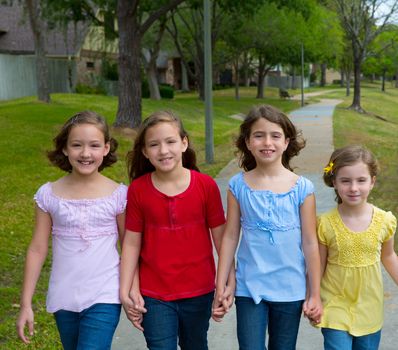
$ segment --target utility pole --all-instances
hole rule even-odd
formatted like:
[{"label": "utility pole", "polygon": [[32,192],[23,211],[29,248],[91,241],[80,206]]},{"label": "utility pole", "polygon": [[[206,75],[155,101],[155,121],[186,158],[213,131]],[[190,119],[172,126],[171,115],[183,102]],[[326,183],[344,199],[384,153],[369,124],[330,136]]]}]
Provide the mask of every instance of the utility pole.
[{"label": "utility pole", "polygon": [[304,47],[302,42],[301,47],[301,105],[303,108],[304,104]]},{"label": "utility pole", "polygon": [[212,61],[211,38],[211,21],[210,4],[210,0],[204,0],[204,62],[205,60],[204,69],[204,81],[205,109],[205,147],[206,163],[213,163],[214,159],[214,147],[213,124],[213,116],[212,85]]}]

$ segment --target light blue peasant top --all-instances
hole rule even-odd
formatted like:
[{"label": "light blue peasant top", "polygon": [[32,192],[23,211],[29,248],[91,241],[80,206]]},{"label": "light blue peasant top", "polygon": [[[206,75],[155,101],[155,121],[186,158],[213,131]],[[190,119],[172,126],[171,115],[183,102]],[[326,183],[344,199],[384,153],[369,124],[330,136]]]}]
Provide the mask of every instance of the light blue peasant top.
[{"label": "light blue peasant top", "polygon": [[243,171],[232,177],[229,182],[229,188],[240,205],[242,235],[237,257],[237,270],[236,277],[237,281],[236,296],[251,297],[257,305],[261,300],[281,302],[304,300],[306,291],[306,271],[304,257],[302,249],[302,242],[300,216],[300,207],[308,195],[314,193],[314,187],[311,181],[302,176],[298,178],[295,185],[286,193],[274,193],[268,190],[252,190],[245,181]]}]

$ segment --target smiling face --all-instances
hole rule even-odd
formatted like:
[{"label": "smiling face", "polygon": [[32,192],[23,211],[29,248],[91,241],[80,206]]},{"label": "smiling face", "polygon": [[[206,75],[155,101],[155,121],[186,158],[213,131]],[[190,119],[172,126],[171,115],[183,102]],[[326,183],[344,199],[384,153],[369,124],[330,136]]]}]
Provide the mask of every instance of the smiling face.
[{"label": "smiling face", "polygon": [[94,125],[90,124],[78,124],[71,129],[68,137],[66,146],[62,152],[67,156],[72,168],[72,173],[83,175],[90,175],[97,172],[99,167],[102,163],[104,158],[108,153],[110,149],[110,144],[105,142],[104,136],[103,132]]},{"label": "smiling face", "polygon": [[165,172],[171,172],[176,169],[182,167],[182,155],[188,147],[188,142],[187,138],[181,138],[179,130],[175,122],[161,122],[149,128],[148,128],[145,134],[145,145],[142,151],[145,157],[147,157],[151,164],[155,167],[156,171]]},{"label": "smiling face", "polygon": [[264,118],[259,118],[251,127],[250,135],[246,142],[247,147],[254,157],[258,165],[264,162],[268,163],[276,161],[281,161],[283,153],[287,148],[290,140],[286,138],[282,128],[277,124],[271,122]]},{"label": "smiling face", "polygon": [[343,205],[354,206],[358,206],[367,203],[367,198],[375,183],[375,177],[370,176],[369,167],[364,162],[360,161],[354,164],[342,167],[339,169],[333,182],[334,187],[341,199]]}]

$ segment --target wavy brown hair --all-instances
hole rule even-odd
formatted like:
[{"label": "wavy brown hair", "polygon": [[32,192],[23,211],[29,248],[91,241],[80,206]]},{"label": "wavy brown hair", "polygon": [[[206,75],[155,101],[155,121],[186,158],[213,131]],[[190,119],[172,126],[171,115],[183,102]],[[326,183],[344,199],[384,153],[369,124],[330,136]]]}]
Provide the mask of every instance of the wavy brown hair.
[{"label": "wavy brown hair", "polygon": [[286,115],[276,108],[270,105],[260,105],[252,108],[244,120],[240,127],[240,133],[236,141],[236,145],[238,149],[238,153],[240,154],[239,161],[239,166],[243,168],[246,171],[254,169],[257,165],[254,157],[247,147],[246,142],[249,138],[251,134],[251,129],[254,123],[261,118],[263,118],[271,122],[279,125],[283,130],[285,138],[289,139],[289,144],[282,156],[282,163],[284,167],[292,171],[293,171],[289,163],[290,163],[291,158],[299,154],[300,150],[305,147],[305,141],[302,136],[301,131],[298,131],[294,125]]},{"label": "wavy brown hair", "polygon": [[[334,187],[334,182],[337,176],[339,170],[343,167],[353,165],[359,162],[362,162],[368,166],[369,172],[372,178],[378,175],[379,168],[378,163],[371,151],[364,147],[360,145],[349,145],[344,147],[337,149],[333,152],[325,169],[329,166],[328,171],[324,170],[323,177],[324,183],[329,187]],[[337,191],[335,189],[336,198],[336,202],[340,204],[343,202]]]},{"label": "wavy brown hair", "polygon": [[189,141],[189,137],[180,119],[170,111],[157,111],[144,120],[139,129],[134,142],[133,149],[127,153],[127,164],[129,179],[131,181],[147,173],[155,171],[155,167],[150,162],[143,154],[143,150],[145,146],[145,137],[148,129],[160,123],[172,123],[177,126],[181,139],[186,138],[188,142],[188,146],[186,150],[182,155],[182,164],[185,168],[199,171],[199,170],[196,164],[196,155]]},{"label": "wavy brown hair", "polygon": [[116,151],[118,144],[116,140],[110,137],[109,128],[104,118],[93,111],[83,111],[76,114],[66,121],[58,134],[53,140],[56,149],[47,152],[47,156],[51,163],[56,166],[65,171],[70,172],[72,171],[72,167],[67,157],[63,152],[67,145],[68,138],[72,128],[77,125],[88,124],[93,125],[99,129],[103,134],[105,143],[110,143],[110,151],[104,158],[102,163],[98,169],[100,171],[107,167],[109,167],[117,161]]}]

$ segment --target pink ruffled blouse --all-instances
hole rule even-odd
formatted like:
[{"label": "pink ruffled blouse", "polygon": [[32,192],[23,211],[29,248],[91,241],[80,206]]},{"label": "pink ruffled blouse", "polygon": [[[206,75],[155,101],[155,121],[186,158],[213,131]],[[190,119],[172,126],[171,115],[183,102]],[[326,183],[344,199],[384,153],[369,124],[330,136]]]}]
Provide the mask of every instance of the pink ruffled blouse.
[{"label": "pink ruffled blouse", "polygon": [[118,232],[116,216],[124,212],[126,207],[127,186],[121,184],[110,196],[92,199],[66,199],[58,197],[53,193],[51,183],[47,183],[40,187],[34,197],[37,204],[43,211],[50,214],[52,221],[52,268],[47,297],[47,311],[53,313],[61,309],[75,312],[79,312],[97,303],[119,303],[119,255],[117,250]]}]

